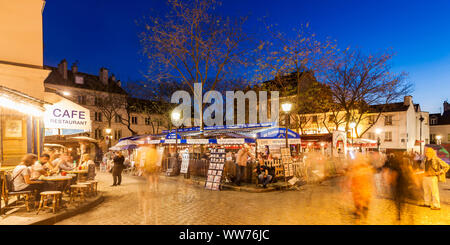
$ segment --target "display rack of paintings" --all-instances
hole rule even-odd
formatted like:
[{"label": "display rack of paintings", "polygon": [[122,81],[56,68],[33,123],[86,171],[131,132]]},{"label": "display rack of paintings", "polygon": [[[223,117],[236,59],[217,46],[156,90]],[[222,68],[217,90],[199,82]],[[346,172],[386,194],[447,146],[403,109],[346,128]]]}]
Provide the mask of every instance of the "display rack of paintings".
[{"label": "display rack of paintings", "polygon": [[207,179],[205,183],[205,187],[206,189],[215,190],[220,190],[222,177],[223,175],[224,168],[226,157],[226,155],[225,148],[210,148],[210,153],[209,158],[210,162],[208,171],[207,175]]}]

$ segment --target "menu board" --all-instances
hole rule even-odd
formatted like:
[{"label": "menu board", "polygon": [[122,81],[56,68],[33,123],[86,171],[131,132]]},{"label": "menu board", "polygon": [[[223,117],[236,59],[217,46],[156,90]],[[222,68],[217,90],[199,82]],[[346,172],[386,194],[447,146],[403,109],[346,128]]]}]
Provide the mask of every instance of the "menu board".
[{"label": "menu board", "polygon": [[186,173],[188,172],[189,162],[189,155],[188,151],[184,151],[186,152],[182,153],[182,160],[180,173]]},{"label": "menu board", "polygon": [[160,167],[162,165],[162,161],[164,153],[164,147],[157,147],[157,157],[156,166]]},{"label": "menu board", "polygon": [[283,148],[281,149],[282,157],[282,161],[284,168],[285,173],[285,177],[289,177],[294,175],[294,171],[293,167],[291,154],[290,152],[290,148]]},{"label": "menu board", "polygon": [[207,179],[205,183],[205,187],[206,189],[215,190],[220,190],[220,185],[223,173],[226,157],[225,148],[210,148],[210,153],[209,158],[210,162],[208,171],[207,175]]}]

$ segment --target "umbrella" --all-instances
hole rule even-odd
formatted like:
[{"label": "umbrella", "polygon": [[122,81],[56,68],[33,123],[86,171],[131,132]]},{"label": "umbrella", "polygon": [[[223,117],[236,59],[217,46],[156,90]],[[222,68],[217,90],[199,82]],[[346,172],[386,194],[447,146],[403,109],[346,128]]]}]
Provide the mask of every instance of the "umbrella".
[{"label": "umbrella", "polygon": [[58,144],[51,144],[47,143],[43,145],[46,147],[56,147],[67,148],[65,146]]},{"label": "umbrella", "polygon": [[136,147],[138,146],[133,144],[131,145],[127,145],[123,147],[122,146],[122,150],[130,150],[138,148]]},{"label": "umbrella", "polygon": [[133,149],[137,148],[137,146],[135,142],[131,140],[124,140],[117,143],[117,144],[110,148],[108,149],[116,151],[119,150],[126,150]]},{"label": "umbrella", "polygon": [[136,143],[134,141],[130,140],[123,140],[119,142],[114,146],[123,146],[132,145],[136,145]]},{"label": "umbrella", "polygon": [[69,138],[70,139],[84,140],[87,141],[96,142],[98,141],[94,139],[89,137],[83,136],[78,136]]},{"label": "umbrella", "polygon": [[121,150],[121,147],[119,146],[112,146],[114,147],[110,147],[109,150],[113,151],[117,151]]}]

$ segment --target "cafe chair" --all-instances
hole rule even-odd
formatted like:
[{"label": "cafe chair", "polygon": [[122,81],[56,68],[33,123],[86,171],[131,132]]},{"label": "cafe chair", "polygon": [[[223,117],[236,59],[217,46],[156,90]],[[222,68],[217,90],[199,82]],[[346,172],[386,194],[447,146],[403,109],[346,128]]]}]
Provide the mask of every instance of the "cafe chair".
[{"label": "cafe chair", "polygon": [[91,180],[86,182],[91,183],[92,187],[91,186],[92,190],[92,191],[96,197],[98,190],[98,181],[96,180]]},{"label": "cafe chair", "polygon": [[86,193],[86,196],[92,196],[93,192],[94,192],[93,187],[94,187],[92,182],[88,181],[84,182],[78,182],[78,185],[86,185],[87,187],[85,195]]},{"label": "cafe chair", "polygon": [[86,195],[88,187],[89,186],[81,184],[77,184],[75,185],[71,185],[70,188],[70,198],[69,203],[72,203],[78,196],[80,199],[80,201],[84,202],[86,199]]},{"label": "cafe chair", "polygon": [[[16,206],[21,199],[22,201],[22,196],[24,199],[24,204],[28,213],[30,210],[29,205],[29,201],[32,194],[32,191],[13,191],[12,189],[13,184],[11,180],[12,176],[8,173],[5,173],[7,174],[1,176],[1,188],[2,197],[4,201],[5,205],[5,209],[9,208],[9,198],[13,196],[17,198],[16,202]],[[0,209],[0,213],[1,215],[1,211]]]},{"label": "cafe chair", "polygon": [[[44,191],[46,192],[41,192],[40,195],[41,196],[39,206],[36,214],[39,214],[40,210],[44,208],[48,208],[53,210],[53,213],[56,213],[56,210],[59,209],[60,205],[60,198],[62,194],[62,192],[60,191]],[[48,207],[47,205],[50,198],[53,200],[52,207]]]}]

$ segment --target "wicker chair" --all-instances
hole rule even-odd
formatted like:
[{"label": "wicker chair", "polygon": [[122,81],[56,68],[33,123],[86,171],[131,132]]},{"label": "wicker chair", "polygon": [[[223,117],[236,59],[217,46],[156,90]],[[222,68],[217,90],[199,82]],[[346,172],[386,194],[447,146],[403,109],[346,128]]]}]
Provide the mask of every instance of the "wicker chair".
[{"label": "wicker chair", "polygon": [[[24,203],[27,211],[30,211],[29,204],[30,197],[33,193],[30,191],[16,191],[10,190],[9,186],[12,186],[11,175],[7,173],[3,175],[2,174],[1,179],[2,197],[4,201],[5,205],[5,209],[9,208],[9,198],[13,196],[17,197],[16,205],[19,200],[21,200],[21,197],[24,197]],[[0,209],[0,213],[2,212]]]}]

